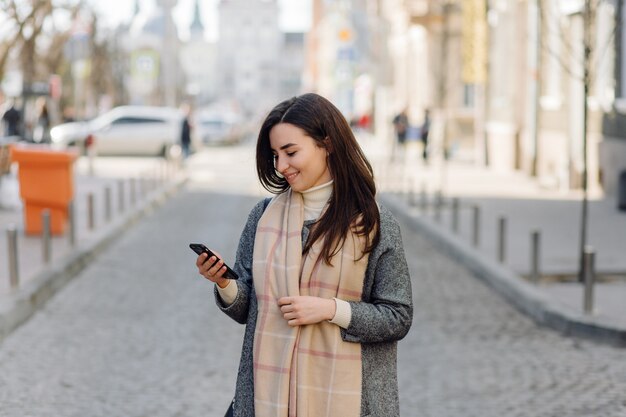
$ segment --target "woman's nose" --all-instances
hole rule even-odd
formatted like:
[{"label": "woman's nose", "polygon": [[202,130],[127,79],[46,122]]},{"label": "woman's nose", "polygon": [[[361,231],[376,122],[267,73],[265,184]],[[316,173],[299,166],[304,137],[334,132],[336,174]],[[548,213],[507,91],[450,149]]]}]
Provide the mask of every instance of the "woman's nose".
[{"label": "woman's nose", "polygon": [[288,166],[288,164],[282,161],[284,160],[278,157],[277,157],[275,161],[275,167],[278,172],[282,174],[283,173],[284,173]]}]

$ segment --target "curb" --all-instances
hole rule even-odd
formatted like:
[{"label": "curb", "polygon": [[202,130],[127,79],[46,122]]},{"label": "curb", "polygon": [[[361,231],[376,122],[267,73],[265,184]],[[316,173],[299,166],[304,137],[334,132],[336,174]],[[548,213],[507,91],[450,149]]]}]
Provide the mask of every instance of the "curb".
[{"label": "curb", "polygon": [[530,317],[536,322],[570,336],[583,338],[620,347],[626,347],[626,328],[603,316],[585,315],[570,308],[553,302],[535,286],[503,266],[488,258],[449,231],[410,213],[410,209],[404,201],[389,193],[385,193],[380,196],[381,201],[401,220],[409,225],[414,231],[423,235],[439,249],[466,268],[475,276],[484,282],[520,311]]},{"label": "curb", "polygon": [[176,180],[150,195],[147,200],[140,202],[134,210],[129,211],[117,219],[111,221],[112,224],[98,232],[87,240],[81,243],[69,254],[52,262],[45,270],[39,273],[12,294],[0,297],[0,342],[15,329],[25,322],[55,294],[81,272],[97,255],[103,251],[134,224],[163,204],[181,189],[187,181],[186,176]]}]

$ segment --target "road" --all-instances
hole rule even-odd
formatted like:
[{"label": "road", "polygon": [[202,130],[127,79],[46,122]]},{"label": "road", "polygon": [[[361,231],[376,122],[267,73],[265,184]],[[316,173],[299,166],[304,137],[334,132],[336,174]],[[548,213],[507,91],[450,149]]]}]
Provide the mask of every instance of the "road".
[{"label": "road", "polygon": [[[213,148],[188,163],[192,179],[187,189],[129,230],[31,319],[0,344],[0,417],[222,416],[232,396],[243,328],[220,313],[213,303],[212,286],[194,271],[194,256],[187,246],[192,241],[204,242],[231,260],[248,211],[262,195],[254,180],[252,148]],[[566,337],[536,326],[469,274],[403,225],[403,237],[413,281],[415,309],[414,326],[399,346],[399,377],[402,415],[438,417],[544,417],[626,417],[626,351]]]}]

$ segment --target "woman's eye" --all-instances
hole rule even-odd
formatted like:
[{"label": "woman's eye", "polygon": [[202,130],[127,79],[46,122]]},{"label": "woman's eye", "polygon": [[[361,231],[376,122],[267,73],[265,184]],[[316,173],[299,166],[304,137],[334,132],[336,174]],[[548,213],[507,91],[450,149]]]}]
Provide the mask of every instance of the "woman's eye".
[{"label": "woman's eye", "polygon": [[296,152],[288,152],[287,155],[291,157],[291,156],[295,155]]}]

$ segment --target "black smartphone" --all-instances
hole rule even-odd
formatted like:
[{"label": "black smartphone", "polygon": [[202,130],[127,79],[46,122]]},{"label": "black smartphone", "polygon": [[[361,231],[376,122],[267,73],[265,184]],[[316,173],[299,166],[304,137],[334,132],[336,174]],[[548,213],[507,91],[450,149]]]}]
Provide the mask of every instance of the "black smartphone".
[{"label": "black smartphone", "polygon": [[[193,251],[199,255],[203,253],[207,253],[209,258],[214,255],[217,259],[216,263],[220,258],[204,245],[199,243],[192,243],[188,245]],[[223,265],[227,268],[226,272],[222,277],[229,279],[239,279],[238,275],[227,265],[225,264]]]}]

